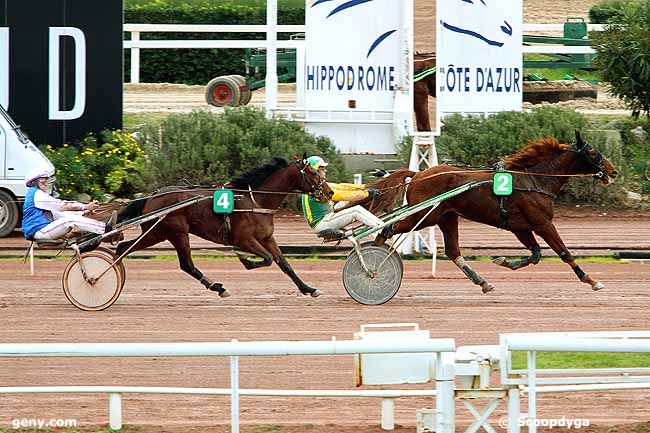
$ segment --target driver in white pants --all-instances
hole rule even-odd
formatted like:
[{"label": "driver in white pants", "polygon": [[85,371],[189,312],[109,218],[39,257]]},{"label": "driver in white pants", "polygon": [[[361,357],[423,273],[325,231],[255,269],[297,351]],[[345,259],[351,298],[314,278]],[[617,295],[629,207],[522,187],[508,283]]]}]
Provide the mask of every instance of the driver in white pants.
[{"label": "driver in white pants", "polygon": [[[357,205],[337,212],[331,202],[325,203],[319,202],[307,194],[303,194],[302,201],[303,214],[310,226],[317,232],[340,230],[349,224],[355,222],[359,222],[369,227],[374,228],[381,226],[384,222],[379,218],[361,206]],[[378,191],[365,189],[364,185],[346,184],[339,184],[327,183],[335,193],[332,199],[333,202],[344,201],[356,201],[368,197],[369,195],[378,193]],[[312,156],[306,160],[314,169],[318,170],[321,178],[325,179],[327,171],[327,164],[320,156]]]},{"label": "driver in white pants", "polygon": [[[97,208],[99,204],[95,201],[85,204],[74,201],[64,201],[54,198],[51,193],[54,181],[53,172],[49,169],[35,169],[26,176],[26,184],[28,188],[23,209],[23,218],[22,225],[25,238],[36,240],[53,240],[62,238],[71,231],[88,232],[99,234],[105,233],[108,228],[105,223],[88,218],[82,215]],[[110,226],[115,224],[111,219]]]}]

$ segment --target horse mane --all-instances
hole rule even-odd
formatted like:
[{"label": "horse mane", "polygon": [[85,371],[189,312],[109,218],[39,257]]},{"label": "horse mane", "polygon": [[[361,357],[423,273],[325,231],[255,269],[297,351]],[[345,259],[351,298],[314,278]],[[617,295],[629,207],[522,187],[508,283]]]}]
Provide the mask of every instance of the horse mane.
[{"label": "horse mane", "polygon": [[558,153],[563,152],[569,149],[569,145],[560,143],[555,138],[545,137],[534,142],[530,142],[525,146],[514,154],[503,159],[506,169],[521,168],[525,168],[534,166],[543,160]]},{"label": "horse mane", "polygon": [[271,162],[264,165],[247,171],[240,174],[231,180],[230,184],[236,189],[248,189],[249,185],[253,189],[260,186],[268,177],[280,169],[288,166],[288,163],[286,159],[279,157],[274,157]]}]

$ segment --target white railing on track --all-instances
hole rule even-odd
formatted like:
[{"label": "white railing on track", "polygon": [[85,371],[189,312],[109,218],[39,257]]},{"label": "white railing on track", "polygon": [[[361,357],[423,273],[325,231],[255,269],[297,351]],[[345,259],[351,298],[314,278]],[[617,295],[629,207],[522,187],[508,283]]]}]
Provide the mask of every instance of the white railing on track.
[{"label": "white railing on track", "polygon": [[[501,354],[501,384],[505,386],[519,386],[528,396],[528,407],[527,418],[534,421],[537,416],[537,393],[543,393],[646,389],[650,388],[650,368],[550,369],[537,369],[536,352],[596,352],[619,353],[650,353],[650,331],[623,332],[578,332],[500,334]],[[511,356],[513,351],[523,351],[527,353],[527,365],[525,369],[513,369]],[[516,413],[509,413],[510,421],[509,433],[519,432],[519,404],[515,404]],[[536,422],[531,422],[528,429],[529,433],[536,433]],[[541,375],[554,375],[557,377],[537,377]],[[638,377],[630,374],[645,374]],[[572,373],[579,376],[566,376]]]},{"label": "white railing on track", "polygon": [[[140,83],[140,49],[187,49],[191,48],[200,49],[229,48],[268,48],[272,42],[265,39],[249,40],[140,40],[141,33],[167,33],[171,32],[180,33],[266,33],[270,27],[266,25],[198,25],[176,24],[124,24],[124,31],[131,34],[130,39],[124,41],[123,49],[130,49],[131,64],[130,75],[131,83]],[[543,46],[523,46],[523,53],[554,54],[586,54],[595,52],[591,47],[579,46],[548,45]],[[523,25],[523,32],[562,32],[563,24],[532,24]],[[305,33],[306,25],[277,25],[277,33]],[[281,48],[302,48],[305,42],[301,40],[278,40],[276,47]],[[587,26],[589,31],[603,31],[604,25],[592,24]]]},{"label": "white railing on track", "polygon": [[[98,386],[0,387],[0,393],[109,393],[109,425],[111,429],[120,429],[122,425],[121,406],[121,393],[200,394],[231,395],[231,432],[239,433],[239,399],[241,395],[276,396],[359,397],[382,397],[382,426],[392,428],[393,398],[412,396],[436,396],[436,407],[438,411],[436,425],[438,433],[454,433],[454,421],[453,355],[455,344],[453,338],[438,339],[373,341],[365,340],[233,342],[221,343],[80,343],[0,344],[0,358],[31,357],[162,357],[229,356],[231,389]],[[335,390],[243,390],[239,388],[239,356],[331,355],[364,354],[369,353],[430,353],[436,359],[436,390],[359,390],[355,391]]]}]

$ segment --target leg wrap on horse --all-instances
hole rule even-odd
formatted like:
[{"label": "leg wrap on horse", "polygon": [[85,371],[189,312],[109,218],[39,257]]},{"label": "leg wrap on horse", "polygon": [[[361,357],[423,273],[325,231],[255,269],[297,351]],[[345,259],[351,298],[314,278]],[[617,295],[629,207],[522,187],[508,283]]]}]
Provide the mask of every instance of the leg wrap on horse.
[{"label": "leg wrap on horse", "polygon": [[541,251],[541,249],[539,245],[534,245],[532,248],[532,254],[530,258],[530,263],[534,264],[538,264],[540,261],[542,256]]},{"label": "leg wrap on horse", "polygon": [[572,267],[573,270],[576,275],[579,279],[580,281],[585,282],[585,281],[588,277],[588,276],[580,267],[576,265],[575,267]]},{"label": "leg wrap on horse", "polygon": [[474,284],[481,285],[486,281],[472,269],[466,263],[463,257],[459,256],[453,261]]}]

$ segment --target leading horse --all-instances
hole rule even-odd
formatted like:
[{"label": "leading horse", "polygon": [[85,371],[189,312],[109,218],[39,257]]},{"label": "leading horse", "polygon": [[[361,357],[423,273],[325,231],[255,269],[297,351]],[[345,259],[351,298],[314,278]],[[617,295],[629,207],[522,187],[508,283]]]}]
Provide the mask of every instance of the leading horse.
[{"label": "leading horse", "polygon": [[[274,214],[289,193],[296,192],[309,194],[321,201],[326,201],[334,195],[326,182],[303,158],[290,164],[282,158],[274,158],[271,163],[244,173],[233,179],[226,187],[235,191],[238,197],[233,213],[228,216],[216,215],[213,210],[213,203],[209,198],[170,213],[154,227],[154,221],[141,224],[143,237],[119,243],[116,249],[117,256],[146,248],[167,240],[171,242],[177,252],[180,268],[193,277],[210,290],[218,292],[220,297],[226,297],[230,294],[221,283],[212,281],[196,268],[192,260],[189,233],[218,244],[231,245],[261,258],[261,261],[253,261],[240,256],[239,259],[246,269],[252,269],[269,266],[274,262],[290,277],[302,294],[318,297],[322,292],[305,284],[295,273],[283,255],[273,235],[274,227]],[[211,196],[214,190],[207,191],[189,189],[164,193],[132,203],[119,213],[118,223],[135,218],[145,213],[149,213],[197,196]]]},{"label": "leading horse", "polygon": [[376,238],[375,243],[381,245],[393,235],[408,232],[417,225],[417,229],[437,225],[443,236],[446,254],[466,275],[474,283],[480,286],[484,294],[495,289],[466,263],[460,252],[458,236],[458,216],[477,222],[511,231],[524,246],[531,251],[531,255],[521,260],[510,261],[503,257],[493,260],[497,264],[514,270],[540,262],[541,249],[534,235],[540,236],[576,274],[579,280],[597,290],[605,288],[603,284],[593,279],[580,268],[560,237],[552,221],[554,201],[563,185],[573,176],[593,176],[604,184],[610,183],[618,174],[613,165],[598,151],[582,140],[576,131],[576,142],[573,146],[560,143],[556,139],[547,138],[531,143],[513,155],[504,159],[504,168],[513,174],[514,191],[511,196],[494,196],[492,178],[495,171],[466,169],[445,165],[437,166],[415,174],[407,188],[407,201],[410,206],[470,182],[482,182],[483,185],[442,202],[418,225],[419,221],[429,212],[430,208],[402,220],[387,228]]}]

